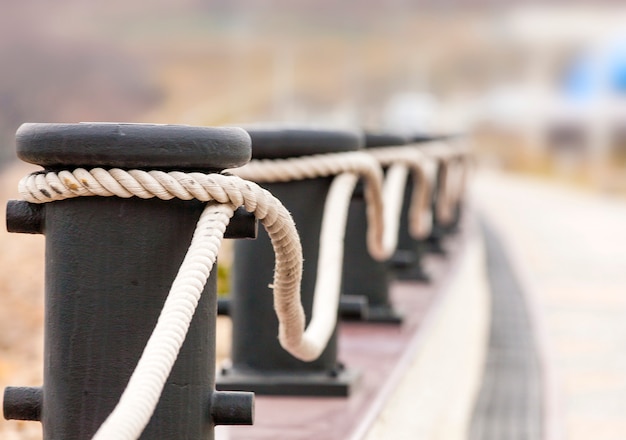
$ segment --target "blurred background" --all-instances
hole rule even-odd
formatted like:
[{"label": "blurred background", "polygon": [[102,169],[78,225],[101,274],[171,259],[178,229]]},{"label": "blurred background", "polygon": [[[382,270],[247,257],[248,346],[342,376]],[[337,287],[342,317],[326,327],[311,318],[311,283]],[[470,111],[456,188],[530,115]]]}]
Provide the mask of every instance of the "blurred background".
[{"label": "blurred background", "polygon": [[624,129],[620,126],[626,89],[626,39],[623,12],[612,5],[600,6],[593,2],[565,6],[550,2],[416,2],[406,0],[328,1],[228,1],[160,0],[148,3],[113,0],[104,4],[74,0],[3,2],[0,17],[0,156],[5,162],[13,159],[13,133],[22,122],[122,121],[217,125],[264,121],[320,122],[409,131],[456,131],[474,134],[491,160],[508,167],[555,174],[580,183],[591,183],[603,190],[624,190]]},{"label": "blurred background", "polygon": [[[626,196],[626,12],[613,3],[579,2],[565,6],[563,2],[429,1],[390,0],[332,1],[156,0],[150,1],[0,0],[0,157],[3,199],[16,196],[15,185],[25,168],[15,164],[14,131],[24,122],[122,121],[205,125],[234,125],[264,121],[348,125],[410,133],[464,133],[470,138],[481,166],[536,176],[600,194]],[[41,382],[41,344],[43,237],[2,234],[0,295],[0,384],[37,385]],[[1,438],[39,438],[38,424],[0,421]]]}]

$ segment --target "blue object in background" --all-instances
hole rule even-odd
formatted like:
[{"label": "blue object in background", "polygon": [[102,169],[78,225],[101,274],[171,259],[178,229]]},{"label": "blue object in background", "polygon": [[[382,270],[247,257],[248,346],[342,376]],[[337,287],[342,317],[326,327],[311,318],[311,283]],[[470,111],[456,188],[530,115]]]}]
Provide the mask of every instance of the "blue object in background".
[{"label": "blue object in background", "polygon": [[562,90],[566,98],[578,102],[587,102],[598,98],[606,91],[611,97],[626,96],[626,40],[616,40],[595,50],[582,53],[572,64],[565,74],[562,84]]}]

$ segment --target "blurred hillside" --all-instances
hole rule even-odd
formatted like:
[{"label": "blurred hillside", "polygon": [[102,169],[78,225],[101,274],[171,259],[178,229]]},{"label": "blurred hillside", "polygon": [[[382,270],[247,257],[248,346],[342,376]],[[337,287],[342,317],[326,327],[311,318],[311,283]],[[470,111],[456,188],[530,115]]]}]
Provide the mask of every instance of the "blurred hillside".
[{"label": "blurred hillside", "polygon": [[272,119],[295,121],[328,120],[365,125],[380,125],[382,111],[389,97],[399,92],[417,91],[426,95],[463,88],[476,76],[472,70],[489,67],[477,60],[480,36],[470,12],[455,16],[437,11],[421,11],[403,2],[372,1],[341,6],[328,2],[211,2],[164,0],[150,3],[113,1],[105,4],[67,0],[52,3],[33,0],[14,2],[3,0],[0,18],[0,57],[3,67],[0,73],[0,138],[2,158],[12,157],[12,139],[19,124],[26,121],[73,122],[88,120],[201,124],[224,124]]},{"label": "blurred hillside", "polygon": [[[579,2],[574,6],[510,3],[505,6],[488,2],[451,3],[370,0],[341,2],[238,1],[161,0],[153,2],[98,2],[25,0],[21,2],[0,1],[0,162],[14,157],[13,133],[22,122],[118,121],[221,125],[268,121],[345,124],[403,131],[453,131],[473,134],[483,158],[499,166],[564,177],[576,183],[593,183],[597,188],[626,191],[626,178],[621,177],[626,160],[623,121],[626,79],[626,50],[611,51],[612,60],[606,61],[607,48],[622,47],[624,12],[615,5]],[[611,65],[616,91],[594,86],[596,66]]]}]

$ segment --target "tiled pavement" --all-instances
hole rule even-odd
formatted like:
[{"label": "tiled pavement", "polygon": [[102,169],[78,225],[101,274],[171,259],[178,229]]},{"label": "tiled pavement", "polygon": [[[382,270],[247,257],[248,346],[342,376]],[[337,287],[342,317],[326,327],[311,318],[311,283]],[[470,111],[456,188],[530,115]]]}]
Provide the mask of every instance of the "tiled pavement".
[{"label": "tiled pavement", "polygon": [[585,440],[594,439],[611,440],[626,439],[626,201],[566,187],[531,178],[482,171],[473,177],[472,193],[474,204],[503,239],[511,256],[530,305],[531,318],[538,333],[539,350],[546,374],[547,396],[546,419],[547,439]]}]

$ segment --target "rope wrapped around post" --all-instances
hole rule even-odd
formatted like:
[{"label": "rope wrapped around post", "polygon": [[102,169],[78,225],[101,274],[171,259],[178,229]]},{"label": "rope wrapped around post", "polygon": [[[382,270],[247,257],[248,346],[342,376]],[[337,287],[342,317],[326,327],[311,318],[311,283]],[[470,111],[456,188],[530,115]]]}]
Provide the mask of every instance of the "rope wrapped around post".
[{"label": "rope wrapped around post", "polygon": [[[247,180],[251,180],[258,183],[271,182],[283,182],[333,176],[351,172],[365,180],[365,197],[367,204],[367,216],[368,222],[367,245],[371,256],[378,261],[384,261],[390,257],[395,248],[395,236],[397,232],[385,226],[384,211],[383,176],[379,163],[372,157],[365,153],[357,152],[322,154],[286,159],[275,159],[253,160],[239,168],[227,170],[229,172]],[[355,179],[353,187],[357,184]]]},{"label": "rope wrapped around post", "polygon": [[[340,294],[344,239],[350,199],[360,176],[365,182],[364,191],[368,227],[366,240],[370,255],[379,262],[388,259],[397,247],[399,221],[408,169],[416,176],[415,184],[420,186],[413,199],[411,216],[412,222],[411,232],[419,238],[429,234],[431,224],[430,217],[425,212],[430,212],[429,199],[430,193],[423,156],[413,149],[374,149],[363,152],[330,153],[285,159],[253,160],[241,167],[227,171],[243,178],[257,182],[282,182],[332,176],[336,176],[333,181],[326,200],[321,231],[312,316],[307,332],[311,331],[311,341],[318,342],[308,348],[317,356],[323,351],[335,328]],[[384,180],[381,165],[395,164]]]},{"label": "rope wrapped around post", "polygon": [[95,439],[135,439],[140,436],[155,409],[164,385],[184,341],[199,298],[216,259],[225,228],[237,207],[242,206],[257,217],[267,230],[276,254],[275,273],[273,284],[275,309],[279,320],[279,339],[282,346],[295,357],[305,360],[310,359],[311,353],[305,349],[311,344],[304,328],[305,320],[299,292],[302,270],[302,254],[300,242],[291,216],[281,203],[268,192],[257,185],[234,176],[212,174],[111,169],[96,168],[91,170],[79,169],[71,171],[33,173],[19,182],[19,192],[26,201],[33,203],[43,203],[83,196],[114,196],[126,198],[135,196],[146,199],[156,197],[163,200],[178,198],[184,200],[196,199],[208,202],[197,224],[190,247],[173,283],[155,328],[117,406],[95,435]]},{"label": "rope wrapped around post", "polygon": [[309,360],[315,359],[323,352],[335,329],[340,293],[345,231],[348,214],[349,201],[360,176],[365,180],[365,197],[367,205],[366,213],[368,222],[367,241],[368,250],[374,259],[381,261],[388,259],[395,249],[397,242],[397,229],[386,227],[386,223],[383,188],[383,174],[379,164],[372,156],[361,152],[347,152],[343,153],[321,154],[287,159],[253,160],[242,167],[228,170],[228,172],[259,183],[268,182],[283,182],[313,178],[335,176],[332,182],[325,203],[320,238],[315,288],[313,295],[312,315],[307,330],[309,344],[302,349],[309,353]]}]

